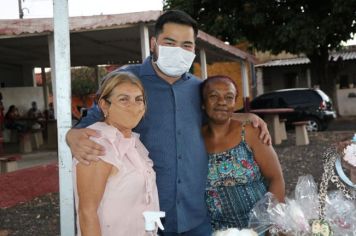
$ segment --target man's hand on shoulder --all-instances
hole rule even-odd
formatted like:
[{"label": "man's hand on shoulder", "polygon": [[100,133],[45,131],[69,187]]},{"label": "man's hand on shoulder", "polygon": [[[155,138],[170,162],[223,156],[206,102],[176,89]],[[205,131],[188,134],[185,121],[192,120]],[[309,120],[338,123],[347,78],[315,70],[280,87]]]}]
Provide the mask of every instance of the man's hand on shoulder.
[{"label": "man's hand on shoulder", "polygon": [[100,135],[97,131],[88,128],[78,129],[73,128],[69,130],[66,136],[66,140],[69,147],[73,156],[80,162],[89,165],[91,161],[95,161],[99,160],[97,156],[101,156],[105,154],[105,148],[100,145],[90,139],[91,136],[96,137],[100,137]]},{"label": "man's hand on shoulder", "polygon": [[259,128],[260,130],[259,138],[264,142],[262,143],[268,144],[266,145],[271,145],[271,137],[267,127],[267,124],[258,116],[254,114],[250,113],[233,113],[233,118],[242,122],[246,122],[247,121],[251,122],[252,126],[255,128]]}]

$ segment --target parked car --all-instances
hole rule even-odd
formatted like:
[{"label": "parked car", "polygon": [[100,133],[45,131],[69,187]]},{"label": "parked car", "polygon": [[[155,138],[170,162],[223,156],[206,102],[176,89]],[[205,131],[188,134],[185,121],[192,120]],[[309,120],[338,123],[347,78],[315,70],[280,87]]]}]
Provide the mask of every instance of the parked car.
[{"label": "parked car", "polygon": [[250,109],[277,108],[294,108],[296,112],[280,114],[280,119],[286,119],[287,126],[291,126],[291,123],[297,121],[309,121],[307,128],[308,131],[321,131],[327,129],[329,122],[335,118],[336,118],[336,113],[333,108],[331,99],[322,91],[320,89],[298,88],[291,89],[286,89],[269,92],[259,96],[252,100],[250,104]]}]

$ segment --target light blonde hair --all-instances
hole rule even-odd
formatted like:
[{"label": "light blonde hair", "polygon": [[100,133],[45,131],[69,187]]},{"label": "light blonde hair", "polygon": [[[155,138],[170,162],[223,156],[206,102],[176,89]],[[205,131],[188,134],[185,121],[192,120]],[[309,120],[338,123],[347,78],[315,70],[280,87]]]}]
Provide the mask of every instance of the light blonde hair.
[{"label": "light blonde hair", "polygon": [[133,74],[129,72],[112,72],[106,76],[102,83],[97,95],[97,102],[99,103],[102,99],[108,102],[112,92],[115,88],[121,84],[126,83],[130,83],[137,86],[142,92],[144,100],[145,108],[146,111],[146,98],[144,89],[142,84],[140,80]]}]

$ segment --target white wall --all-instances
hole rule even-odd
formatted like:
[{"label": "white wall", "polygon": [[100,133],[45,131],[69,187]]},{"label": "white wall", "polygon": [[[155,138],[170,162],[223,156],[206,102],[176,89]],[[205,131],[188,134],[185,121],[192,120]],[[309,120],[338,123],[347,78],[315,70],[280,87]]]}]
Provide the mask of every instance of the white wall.
[{"label": "white wall", "polygon": [[349,89],[338,89],[337,92],[337,103],[340,116],[356,116],[356,97],[352,97],[355,96],[356,96],[356,88],[351,88]]},{"label": "white wall", "polygon": [[31,106],[31,101],[36,101],[37,103],[38,109],[42,111],[44,110],[44,100],[43,91],[42,87],[11,87],[7,88],[0,88],[0,92],[2,93],[3,99],[4,108],[5,108],[4,112],[6,113],[10,105],[14,105],[18,107],[19,111],[27,113]]}]

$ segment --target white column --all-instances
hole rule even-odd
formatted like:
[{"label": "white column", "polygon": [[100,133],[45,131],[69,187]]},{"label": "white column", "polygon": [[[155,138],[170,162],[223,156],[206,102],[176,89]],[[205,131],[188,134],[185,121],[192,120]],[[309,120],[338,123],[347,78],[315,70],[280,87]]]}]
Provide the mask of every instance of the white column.
[{"label": "white column", "polygon": [[45,69],[44,67],[41,67],[41,72],[42,84],[44,100],[44,109],[48,110],[48,95],[47,80],[46,76]]},{"label": "white column", "polygon": [[200,49],[200,57],[201,73],[201,77],[202,79],[206,79],[208,77],[207,72],[206,54],[204,49]]},{"label": "white column", "polygon": [[256,70],[256,76],[257,90],[257,94],[255,95],[259,95],[264,93],[263,78],[263,71],[262,67],[257,67]]},{"label": "white column", "polygon": [[54,29],[54,53],[56,90],[57,108],[58,112],[57,115],[58,137],[59,174],[60,200],[60,226],[62,236],[74,236],[75,234],[74,204],[73,193],[72,170],[72,158],[70,150],[66,143],[65,138],[66,134],[71,127],[71,91],[70,68],[70,47],[68,9],[68,0],[55,0],[53,9]]},{"label": "white column", "polygon": [[37,84],[35,72],[35,68],[32,68],[32,73],[33,87],[37,87]]},{"label": "white column", "polygon": [[146,25],[142,24],[140,26],[140,33],[141,47],[142,61],[150,55],[149,39],[149,35],[148,28]]},{"label": "white column", "polygon": [[307,87],[310,88],[311,88],[311,73],[310,68],[307,68],[306,72],[307,82]]},{"label": "white column", "polygon": [[53,34],[52,34],[48,36],[49,58],[50,62],[51,74],[52,95],[53,95],[53,104],[55,113],[55,117],[57,117],[57,108],[56,89],[56,81],[55,66],[54,47],[54,39]]},{"label": "white column", "polygon": [[242,85],[243,95],[243,101],[245,110],[246,112],[249,108],[249,97],[250,95],[249,90],[249,86],[248,75],[245,62],[241,60],[240,62],[241,70]]}]

